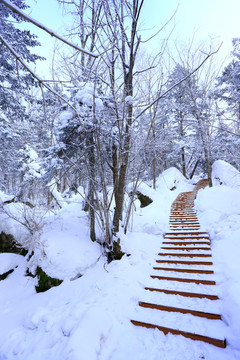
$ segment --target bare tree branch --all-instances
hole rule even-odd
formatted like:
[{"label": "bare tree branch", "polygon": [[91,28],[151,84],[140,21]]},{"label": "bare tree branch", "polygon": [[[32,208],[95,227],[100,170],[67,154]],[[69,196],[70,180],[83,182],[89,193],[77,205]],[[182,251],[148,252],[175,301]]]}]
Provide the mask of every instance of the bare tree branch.
[{"label": "bare tree branch", "polygon": [[48,28],[44,25],[40,23],[39,22],[23,12],[17,7],[6,0],[0,0],[0,3],[2,3],[10,9],[15,12],[23,18],[28,21],[32,23],[36,26],[43,30],[49,34],[53,37],[54,37],[68,45],[75,49],[79,51],[95,58],[97,58],[99,55],[92,52],[86,50],[73,43],[70,42],[57,34],[52,30]]},{"label": "bare tree branch", "polygon": [[181,83],[185,81],[201,68],[204,64],[209,58],[217,53],[222,45],[222,43],[221,43],[217,50],[207,55],[205,59],[201,62],[199,66],[198,66],[190,73],[185,77],[175,84],[168,89],[162,94],[158,97],[152,102],[135,117],[135,120],[139,118],[141,116],[150,108],[162,98],[172,90],[176,87],[180,85]]}]

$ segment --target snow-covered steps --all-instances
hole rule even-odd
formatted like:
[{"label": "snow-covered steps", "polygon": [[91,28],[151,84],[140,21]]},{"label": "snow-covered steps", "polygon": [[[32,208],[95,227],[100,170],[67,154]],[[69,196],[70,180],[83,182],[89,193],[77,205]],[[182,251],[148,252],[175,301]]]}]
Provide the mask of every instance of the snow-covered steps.
[{"label": "snow-covered steps", "polygon": [[169,225],[171,230],[165,234],[164,240],[153,270],[149,280],[149,284],[145,288],[146,291],[142,296],[135,319],[130,321],[136,326],[140,326],[148,328],[155,328],[166,334],[170,333],[176,335],[181,335],[189,339],[202,341],[222,348],[226,347],[226,342],[225,338],[226,330],[226,326],[222,320],[221,315],[221,301],[217,294],[216,282],[214,278],[214,274],[210,240],[207,232],[201,231],[196,212],[194,210],[194,201],[197,191],[207,185],[207,181],[203,180],[196,186],[194,191],[180,194],[172,205]]}]

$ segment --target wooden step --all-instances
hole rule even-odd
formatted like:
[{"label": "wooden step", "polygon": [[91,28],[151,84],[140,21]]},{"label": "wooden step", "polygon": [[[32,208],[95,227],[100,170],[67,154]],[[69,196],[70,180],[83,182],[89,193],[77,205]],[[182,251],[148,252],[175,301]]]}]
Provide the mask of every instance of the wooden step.
[{"label": "wooden step", "polygon": [[197,217],[193,218],[188,217],[184,217],[182,216],[177,218],[173,216],[170,216],[170,222],[177,222],[192,223],[199,223],[199,221]]},{"label": "wooden step", "polygon": [[187,338],[194,340],[202,341],[213,345],[217,347],[224,348],[226,347],[226,340],[217,339],[205,336],[180,330],[165,327],[153,324],[147,323],[142,322],[134,320],[131,320],[132,324],[136,326],[140,326],[142,327],[155,329],[156,328],[161,331],[166,335],[170,333],[174,335],[181,335]]},{"label": "wooden step", "polygon": [[203,317],[208,319],[217,320],[221,320],[221,315],[219,314],[208,313],[206,312],[189,309],[179,308],[175,307],[149,303],[143,302],[139,302],[139,306],[146,308],[149,308],[163,311],[172,312],[176,312],[184,314],[190,314],[194,316]]},{"label": "wooden step", "polygon": [[188,218],[192,217],[197,218],[197,216],[196,212],[182,212],[184,211],[178,212],[173,212],[173,210],[170,214],[170,215],[173,219],[175,217]]},{"label": "wooden step", "polygon": [[209,239],[209,235],[207,234],[199,234],[195,232],[195,234],[190,233],[192,232],[185,233],[181,232],[182,233],[176,232],[170,234],[168,233],[166,233],[164,237],[167,238],[186,238],[193,239],[191,238],[202,239]]},{"label": "wooden step", "polygon": [[203,236],[195,235],[197,236],[191,235],[165,235],[164,238],[164,240],[185,240],[200,241],[198,240],[206,241],[210,241],[210,240],[209,236]]},{"label": "wooden step", "polygon": [[198,237],[200,238],[194,237],[186,237],[181,236],[177,237],[165,237],[163,242],[166,241],[170,241],[174,242],[174,243],[178,241],[180,242],[184,242],[186,243],[188,241],[197,242],[195,243],[200,243],[200,241],[204,241],[210,243],[210,239],[206,237]]},{"label": "wooden step", "polygon": [[198,218],[196,214],[195,216],[190,215],[192,216],[178,215],[170,215],[169,218],[173,220],[173,219],[186,220],[191,221],[195,221],[197,220],[198,222]]},{"label": "wooden step", "polygon": [[177,225],[170,224],[170,230],[179,230],[177,231],[181,230],[179,231],[184,230],[196,230],[200,229],[200,225],[185,225],[181,224]]},{"label": "wooden step", "polygon": [[210,242],[204,241],[191,241],[181,242],[175,241],[177,242],[170,241],[172,242],[168,241],[163,241],[162,244],[174,245],[181,246],[179,245],[183,246],[194,245],[200,245],[198,244],[205,245],[209,245],[210,247]]},{"label": "wooden step", "polygon": [[197,227],[196,226],[200,227],[200,224],[196,222],[193,222],[189,223],[191,222],[175,221],[173,220],[169,222],[170,226],[170,227],[175,226],[193,227]]},{"label": "wooden step", "polygon": [[185,292],[175,290],[161,289],[146,287],[145,286],[145,290],[153,291],[155,292],[159,292],[172,295],[178,295],[187,297],[200,298],[205,298],[211,300],[217,300],[219,299],[218,296],[214,295],[204,294],[197,293]]},{"label": "wooden step", "polygon": [[197,215],[197,214],[194,208],[187,208],[183,207],[179,208],[173,208],[172,206],[170,214],[172,215],[173,214],[188,214],[193,215],[191,214]]},{"label": "wooden step", "polygon": [[209,251],[211,250],[210,246],[209,248],[203,247],[173,247],[175,248],[171,247],[163,247],[160,249],[169,250],[181,250],[185,251],[198,250],[204,250]]},{"label": "wooden step", "polygon": [[176,207],[178,206],[172,206],[171,209],[171,213],[187,213],[194,214],[192,213],[196,214],[196,212],[193,206],[182,206]]},{"label": "wooden step", "polygon": [[192,231],[200,229],[200,226],[196,226],[180,225],[170,225],[170,230],[182,231],[187,230]]},{"label": "wooden step", "polygon": [[175,236],[177,235],[182,236],[189,235],[187,236],[191,236],[200,235],[198,236],[204,235],[209,237],[208,233],[206,232],[195,231],[193,232],[190,231],[186,232],[180,231],[182,232],[167,232],[166,231],[165,236],[171,235],[169,236]]},{"label": "wooden step", "polygon": [[157,255],[162,256],[170,256],[185,257],[211,257],[211,255],[209,254],[189,254],[191,253],[187,254],[171,253],[160,253]]},{"label": "wooden step", "polygon": [[157,263],[163,263],[176,264],[193,265],[213,265],[213,263],[212,262],[200,261],[201,262],[196,261],[192,261],[176,260],[156,260]]},{"label": "wooden step", "polygon": [[172,224],[172,223],[187,224],[195,224],[200,225],[200,224],[197,219],[193,220],[186,219],[182,220],[184,219],[170,219],[169,223]]},{"label": "wooden step", "polygon": [[200,224],[195,224],[195,223],[190,224],[184,223],[170,222],[170,229],[176,228],[180,229],[181,228],[185,230],[187,229],[192,230],[196,230],[194,229],[200,228]]},{"label": "wooden step", "polygon": [[174,281],[181,282],[192,283],[208,285],[216,285],[216,282],[212,280],[194,279],[180,278],[170,277],[155,275],[151,275],[150,277],[154,279],[163,280]]},{"label": "wooden step", "polygon": [[153,267],[154,270],[171,271],[175,272],[188,273],[205,274],[214,274],[214,271],[210,270],[206,270],[192,269],[187,269],[171,268],[155,267]]}]

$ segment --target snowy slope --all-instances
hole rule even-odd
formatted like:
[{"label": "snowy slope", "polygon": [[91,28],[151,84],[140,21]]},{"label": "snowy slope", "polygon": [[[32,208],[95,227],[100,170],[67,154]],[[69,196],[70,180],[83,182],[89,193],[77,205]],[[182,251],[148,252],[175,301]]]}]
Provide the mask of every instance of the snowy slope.
[{"label": "snowy slope", "polygon": [[[81,203],[67,203],[58,215],[49,215],[45,220],[43,230],[39,240],[39,249],[32,261],[32,266],[36,265],[38,255],[42,267],[52,275],[61,276],[64,280],[61,285],[46,292],[37,294],[35,290],[36,279],[25,277],[26,260],[0,254],[0,262],[3,270],[19,265],[17,269],[5,280],[0,283],[0,360],[7,360],[142,360],[197,360],[201,359],[214,360],[236,360],[240,358],[239,339],[239,286],[240,270],[237,259],[239,253],[236,247],[240,228],[238,200],[239,192],[227,187],[217,187],[200,191],[196,203],[201,225],[209,231],[213,242],[214,260],[217,265],[217,275],[221,285],[221,294],[224,299],[222,310],[229,326],[229,337],[230,346],[223,350],[204,343],[188,340],[180,336],[164,335],[160,331],[134,327],[130,322],[130,318],[136,318],[139,312],[138,301],[146,296],[145,286],[149,283],[149,279],[156,256],[160,248],[164,233],[167,229],[171,204],[181,191],[191,191],[192,187],[178,173],[176,169],[172,169],[159,178],[157,190],[150,193],[155,200],[148,207],[141,209],[137,206],[131,226],[131,231],[125,236],[121,234],[123,248],[129,256],[125,255],[120,261],[114,261],[108,264],[99,245],[91,242],[88,238],[88,230],[86,216],[81,209]],[[226,196],[230,199],[227,207],[223,204]],[[177,188],[173,191],[169,190],[173,185]],[[229,244],[234,253],[230,253]],[[82,276],[74,280],[80,273]]]},{"label": "snowy slope", "polygon": [[209,232],[212,245],[213,257],[220,286],[221,298],[223,302],[222,312],[225,320],[229,328],[228,343],[240,351],[240,261],[239,263],[240,255],[240,191],[224,185],[221,185],[199,191],[195,204],[198,211],[198,214],[201,225]]}]

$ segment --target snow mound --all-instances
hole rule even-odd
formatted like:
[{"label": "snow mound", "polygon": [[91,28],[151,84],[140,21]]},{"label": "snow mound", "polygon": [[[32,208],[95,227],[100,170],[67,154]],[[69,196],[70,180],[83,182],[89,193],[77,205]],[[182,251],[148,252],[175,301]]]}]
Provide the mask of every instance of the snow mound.
[{"label": "snow mound", "polygon": [[[210,211],[210,209],[219,212],[217,213],[234,214],[240,214],[240,191],[224,185],[220,186],[216,186],[212,188],[207,188],[199,192],[196,200],[195,201],[196,208],[201,212],[201,209],[207,207]],[[210,217],[209,221],[211,222],[212,220]]]},{"label": "snow mound", "polygon": [[139,184],[138,190],[145,195],[149,196],[154,202],[145,208],[136,208],[136,212],[134,218],[132,231],[157,235],[161,235],[169,230],[169,217],[172,203],[181,192],[193,190],[193,187],[181,173],[178,169],[171,167],[162,173],[158,178],[156,182],[156,190],[154,190],[144,183]]},{"label": "snow mound", "polygon": [[162,173],[159,177],[156,182],[156,187],[171,190],[175,190],[177,189],[183,191],[191,191],[193,188],[189,183],[187,180],[177,168],[173,167],[172,167],[162,172]]},{"label": "snow mound", "polygon": [[0,203],[5,203],[3,202],[11,201],[14,197],[14,195],[8,195],[1,191],[0,192]]},{"label": "snow mound", "polygon": [[240,172],[230,164],[222,160],[218,160],[213,163],[212,170],[212,181],[214,186],[221,185],[227,185],[227,186],[240,188]]},{"label": "snow mound", "polygon": [[72,279],[84,274],[88,268],[92,267],[99,259],[102,254],[102,248],[98,243],[92,242],[89,238],[89,229],[86,217],[86,213],[82,211],[81,207],[82,207],[81,203],[72,203],[70,204],[65,204],[58,215],[54,215],[44,226],[43,233],[40,238],[40,246],[35,251],[34,257],[31,260],[32,266],[40,265],[45,272],[50,276],[60,279]]},{"label": "snow mound", "polygon": [[17,254],[11,253],[1,253],[0,256],[0,275],[1,275],[9,271],[10,270],[15,268],[24,262],[25,262],[25,258],[22,256]]}]

